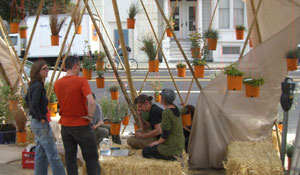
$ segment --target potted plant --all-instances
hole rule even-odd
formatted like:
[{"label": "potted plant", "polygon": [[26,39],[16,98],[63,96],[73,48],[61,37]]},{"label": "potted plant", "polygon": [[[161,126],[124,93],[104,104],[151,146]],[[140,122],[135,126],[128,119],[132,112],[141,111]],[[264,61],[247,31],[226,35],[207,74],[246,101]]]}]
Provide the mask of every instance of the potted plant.
[{"label": "potted plant", "polygon": [[253,44],[251,38],[249,38],[249,47],[253,47]]},{"label": "potted plant", "polygon": [[122,112],[123,114],[122,125],[124,125],[124,126],[129,124],[130,116],[129,115],[129,111],[128,104],[126,102],[122,102],[121,105]]},{"label": "potted plant", "polygon": [[110,130],[112,135],[119,135],[120,131],[120,127],[123,115],[122,110],[122,105],[117,101],[112,100],[110,109],[109,110],[108,114],[110,122],[111,130]]},{"label": "potted plant", "polygon": [[18,33],[19,27],[20,19],[12,19],[12,20],[10,24],[10,33]]},{"label": "potted plant", "polygon": [[21,38],[27,38],[27,31],[28,27],[25,25],[21,25],[19,28],[20,39]]},{"label": "potted plant", "polygon": [[20,143],[25,143],[26,141],[26,129],[25,131],[26,126],[27,118],[24,111],[22,110],[24,109],[18,108],[14,110],[11,113],[11,114],[15,121],[17,128],[17,141]]},{"label": "potted plant", "polygon": [[245,80],[244,81],[246,94],[247,97],[258,97],[259,95],[259,87],[263,85],[264,83],[264,78],[261,78],[255,79],[251,77],[247,77],[243,79]]},{"label": "potted plant", "polygon": [[219,37],[218,31],[213,29],[209,29],[211,30],[207,30],[204,34],[204,37],[207,38],[207,42],[208,50],[216,50],[217,41]]},{"label": "potted plant", "polygon": [[244,31],[246,30],[245,26],[241,25],[236,25],[236,29],[235,27],[236,31],[235,29],[236,33],[236,39],[239,40],[243,40],[244,38]]},{"label": "potted plant", "polygon": [[293,49],[295,50],[289,50],[286,54],[287,69],[288,71],[292,71],[297,70],[298,63],[299,51],[298,53],[297,49]]},{"label": "potted plant", "polygon": [[52,8],[51,13],[49,17],[50,23],[51,35],[52,33],[51,38],[51,45],[54,46],[58,46],[59,44],[59,33],[66,19],[66,17],[62,18],[59,21],[58,18],[58,10],[56,5],[55,4]]},{"label": "potted plant", "polygon": [[200,48],[201,40],[201,34],[197,32],[193,32],[189,34],[190,38],[189,38],[191,42],[191,50],[192,58],[201,58]]},{"label": "potted plant", "polygon": [[204,68],[206,64],[206,62],[203,58],[202,60],[197,58],[194,58],[193,61],[194,70],[194,74],[196,78],[204,78]]},{"label": "potted plant", "polygon": [[104,88],[104,79],[105,81],[104,75],[104,71],[100,70],[97,70],[97,73],[98,77],[96,78],[96,82],[97,88]]},{"label": "potted plant", "polygon": [[185,77],[186,71],[186,64],[185,64],[181,62],[176,65],[178,72],[178,77]]},{"label": "potted plant", "polygon": [[81,23],[80,19],[81,15],[80,8],[78,8],[74,14],[74,19],[73,17],[74,21],[74,26],[76,31],[76,27],[78,26],[78,28],[76,32],[76,34],[81,34],[82,30],[82,27],[80,23]]},{"label": "potted plant", "polygon": [[95,55],[97,59],[95,60],[97,60],[96,63],[96,70],[104,70],[104,58],[106,57],[106,53],[102,51],[101,50],[99,54],[98,51],[95,51]]},{"label": "potted plant", "polygon": [[286,152],[288,159],[288,170],[290,170],[291,166],[291,159],[292,159],[295,147],[295,145],[294,140],[292,143],[288,143],[286,147]]},{"label": "potted plant", "polygon": [[132,2],[130,6],[128,11],[127,26],[128,29],[134,29],[135,27],[135,17],[138,13],[139,12],[138,7],[139,3],[138,5],[138,1],[136,2]]},{"label": "potted plant", "polygon": [[154,94],[155,100],[156,102],[160,102],[161,101],[161,97],[160,92],[163,86],[163,83],[159,81],[154,81],[150,82],[150,87],[155,91]]},{"label": "potted plant", "polygon": [[159,61],[158,59],[154,59],[156,58],[156,54],[157,48],[154,40],[151,36],[147,36],[142,39],[143,45],[144,46],[140,49],[146,53],[149,59],[148,63],[149,65],[149,72],[158,72],[159,68]]},{"label": "potted plant", "polygon": [[119,96],[118,94],[119,86],[120,85],[113,85],[109,87],[109,90],[111,94],[111,99],[114,100],[118,100]]},{"label": "potted plant", "polygon": [[92,71],[94,67],[94,65],[93,60],[89,57],[85,55],[86,56],[83,56],[82,64],[82,68],[83,78],[84,76],[87,80],[91,80],[92,78]]},{"label": "potted plant", "polygon": [[182,107],[180,110],[181,117],[183,126],[191,126],[192,122],[191,124],[192,121],[191,120],[191,112],[190,114],[187,108],[188,107]]},{"label": "potted plant", "polygon": [[103,115],[104,120],[104,124],[110,124],[109,117],[109,111],[111,106],[112,100],[108,99],[107,96],[102,97],[99,101],[99,103],[101,107]]},{"label": "potted plant", "polygon": [[[54,91],[52,91],[52,93],[49,99],[48,100],[48,111],[50,115],[50,117],[55,117],[57,112],[57,108],[58,104],[56,95]],[[46,82],[45,85],[45,89],[48,89],[49,83],[50,82]],[[53,84],[51,87],[51,91],[53,88]]]},{"label": "potted plant", "polygon": [[235,64],[232,64],[224,68],[224,74],[227,74],[227,86],[228,90],[240,90],[242,89],[243,79],[243,75],[245,74],[237,69]]},{"label": "potted plant", "polygon": [[[173,37],[173,35],[170,28],[169,29],[168,25],[166,29],[167,37]],[[169,22],[173,30],[174,30],[174,28],[175,22],[173,17],[172,17]]]}]

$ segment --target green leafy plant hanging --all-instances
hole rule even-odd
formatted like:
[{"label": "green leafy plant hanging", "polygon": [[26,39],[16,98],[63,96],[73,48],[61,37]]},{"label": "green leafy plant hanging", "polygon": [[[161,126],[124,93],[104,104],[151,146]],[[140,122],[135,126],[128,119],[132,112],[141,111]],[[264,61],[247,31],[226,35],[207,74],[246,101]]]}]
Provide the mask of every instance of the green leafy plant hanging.
[{"label": "green leafy plant hanging", "polygon": [[224,74],[226,74],[232,76],[243,76],[244,74],[244,72],[242,72],[237,69],[235,64],[232,64],[224,68]]}]

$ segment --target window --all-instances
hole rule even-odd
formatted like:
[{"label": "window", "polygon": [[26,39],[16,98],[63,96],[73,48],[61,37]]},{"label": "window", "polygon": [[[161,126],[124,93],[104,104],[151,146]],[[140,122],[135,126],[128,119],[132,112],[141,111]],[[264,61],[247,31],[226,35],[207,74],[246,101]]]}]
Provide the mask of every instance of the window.
[{"label": "window", "polygon": [[240,52],[240,47],[238,46],[223,46],[222,49],[222,54],[225,55],[229,55],[238,54],[239,56]]},{"label": "window", "polygon": [[230,20],[230,7],[229,0],[222,0],[218,2],[220,3],[219,6],[219,28],[224,29],[229,29],[230,22],[229,18]]},{"label": "window", "polygon": [[234,24],[233,22],[234,26],[239,25],[244,25],[244,2],[241,1],[243,0],[236,0],[232,1],[234,2]]}]

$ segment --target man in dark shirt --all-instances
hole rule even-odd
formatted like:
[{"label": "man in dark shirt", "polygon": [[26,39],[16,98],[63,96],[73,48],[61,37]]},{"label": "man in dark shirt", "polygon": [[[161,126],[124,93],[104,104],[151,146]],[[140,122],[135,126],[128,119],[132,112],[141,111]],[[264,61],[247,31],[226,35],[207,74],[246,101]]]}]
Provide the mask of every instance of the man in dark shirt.
[{"label": "man in dark shirt", "polygon": [[136,132],[134,137],[129,137],[127,140],[128,145],[136,149],[142,149],[149,145],[151,143],[159,138],[162,132],[162,130],[160,124],[162,119],[162,115],[163,109],[162,109],[158,106],[156,104],[152,104],[152,96],[148,96],[144,94],[142,94],[135,99],[135,103],[137,106],[139,118],[139,123],[142,130],[141,132]]}]

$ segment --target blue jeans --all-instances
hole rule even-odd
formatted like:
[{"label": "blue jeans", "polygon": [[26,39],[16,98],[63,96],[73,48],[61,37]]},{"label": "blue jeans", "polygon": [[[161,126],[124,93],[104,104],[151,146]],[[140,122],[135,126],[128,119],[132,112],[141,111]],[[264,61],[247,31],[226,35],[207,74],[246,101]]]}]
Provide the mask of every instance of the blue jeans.
[{"label": "blue jeans", "polygon": [[83,157],[86,163],[86,166],[88,175],[99,175],[100,173],[100,164],[99,164],[97,147],[95,137],[95,135],[93,131],[88,124],[87,126],[82,126],[70,127],[62,126],[61,129],[61,134],[65,150],[65,157],[68,175],[78,175],[77,156],[77,146],[79,145],[81,149]]},{"label": "blue jeans", "polygon": [[51,127],[49,123],[42,124],[42,123],[35,119],[31,119],[31,129],[32,131],[35,135],[36,148],[35,149],[35,165],[34,174],[37,175],[47,175],[48,173],[48,164],[50,163],[51,168],[54,175],[65,175],[65,172],[64,167],[58,155],[58,154]]}]

